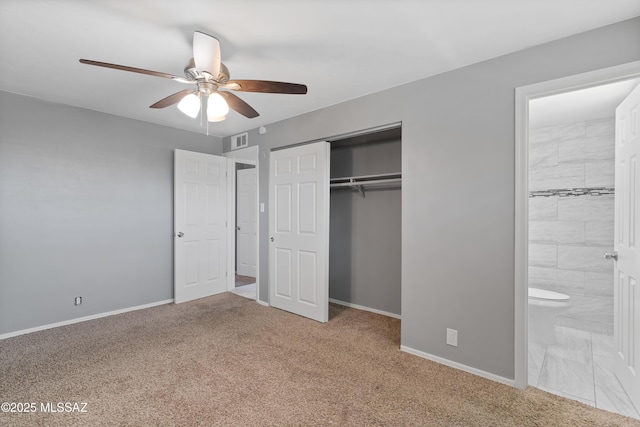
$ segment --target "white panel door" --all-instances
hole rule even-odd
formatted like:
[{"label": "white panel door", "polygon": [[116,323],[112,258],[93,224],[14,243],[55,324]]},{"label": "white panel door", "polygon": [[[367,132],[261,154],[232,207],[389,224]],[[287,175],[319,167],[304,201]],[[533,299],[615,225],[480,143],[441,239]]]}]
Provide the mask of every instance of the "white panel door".
[{"label": "white panel door", "polygon": [[237,201],[236,218],[237,216],[236,245],[236,250],[237,274],[252,277],[256,277],[257,218],[256,219],[257,193],[257,177],[255,168],[241,169],[237,171]]},{"label": "white panel door", "polygon": [[175,149],[174,181],[174,302],[178,303],[212,295],[226,291],[227,235],[226,225],[227,207],[227,159],[223,157]]},{"label": "white panel door", "polygon": [[640,409],[640,290],[638,284],[640,277],[640,262],[638,218],[640,214],[640,137],[640,87],[638,85],[616,110],[615,185],[615,227],[614,254],[617,253],[617,259],[614,264],[614,336],[616,349],[614,371],[619,380],[636,407]]},{"label": "white panel door", "polygon": [[321,322],[328,322],[329,181],[329,143],[324,142],[310,144],[271,152],[270,162],[269,220],[270,228],[269,289],[271,305]]}]

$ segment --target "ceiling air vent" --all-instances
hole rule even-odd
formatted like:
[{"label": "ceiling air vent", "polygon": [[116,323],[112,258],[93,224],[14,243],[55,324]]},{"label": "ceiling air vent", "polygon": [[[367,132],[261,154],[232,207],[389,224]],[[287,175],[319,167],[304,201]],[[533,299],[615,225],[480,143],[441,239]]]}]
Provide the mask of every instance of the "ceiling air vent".
[{"label": "ceiling air vent", "polygon": [[232,136],[231,141],[231,150],[239,149],[240,148],[247,147],[248,145],[248,133],[246,132],[244,133]]}]

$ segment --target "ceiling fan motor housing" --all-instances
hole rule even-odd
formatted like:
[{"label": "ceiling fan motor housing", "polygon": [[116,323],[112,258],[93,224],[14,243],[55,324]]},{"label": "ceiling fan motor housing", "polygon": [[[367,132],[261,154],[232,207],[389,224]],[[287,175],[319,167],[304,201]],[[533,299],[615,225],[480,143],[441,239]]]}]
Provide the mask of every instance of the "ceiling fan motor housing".
[{"label": "ceiling fan motor housing", "polygon": [[[184,73],[187,79],[195,82],[199,84],[201,82],[214,82],[218,84],[223,84],[229,80],[229,72],[227,68],[224,64],[221,64],[220,72],[217,79],[213,80],[207,72],[203,73],[199,72],[192,62],[184,69]],[[199,88],[202,93],[204,91]]]},{"label": "ceiling fan motor housing", "polygon": [[200,76],[196,68],[194,67],[188,67],[184,69],[184,73],[188,80],[192,80],[194,81]]},{"label": "ceiling fan motor housing", "polygon": [[212,93],[216,91],[215,88],[216,87],[214,83],[209,81],[201,80],[197,80],[198,91],[206,95],[210,95]]}]

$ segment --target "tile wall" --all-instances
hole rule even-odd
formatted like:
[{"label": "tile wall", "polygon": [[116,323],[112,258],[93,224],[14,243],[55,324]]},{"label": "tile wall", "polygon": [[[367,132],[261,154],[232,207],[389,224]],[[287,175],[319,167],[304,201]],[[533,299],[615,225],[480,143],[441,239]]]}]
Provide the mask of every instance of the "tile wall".
[{"label": "tile wall", "polygon": [[[571,309],[557,318],[556,324],[608,335],[613,335],[613,261],[603,259],[603,253],[613,251],[614,195],[592,196],[565,196],[529,197],[529,285],[571,295]],[[529,167],[529,191],[575,188],[614,186],[614,117],[567,124],[530,130]]]}]

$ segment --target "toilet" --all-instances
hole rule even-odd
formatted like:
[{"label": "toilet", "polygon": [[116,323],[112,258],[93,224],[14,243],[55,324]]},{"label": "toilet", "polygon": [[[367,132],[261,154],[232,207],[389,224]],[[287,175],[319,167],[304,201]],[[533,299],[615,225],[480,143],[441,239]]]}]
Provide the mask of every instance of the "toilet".
[{"label": "toilet", "polygon": [[529,318],[528,322],[529,328],[529,340],[544,345],[550,345],[556,343],[555,331],[554,327],[555,321],[555,316],[568,310],[570,303],[570,296],[561,293],[530,287],[528,289],[528,300]]}]

